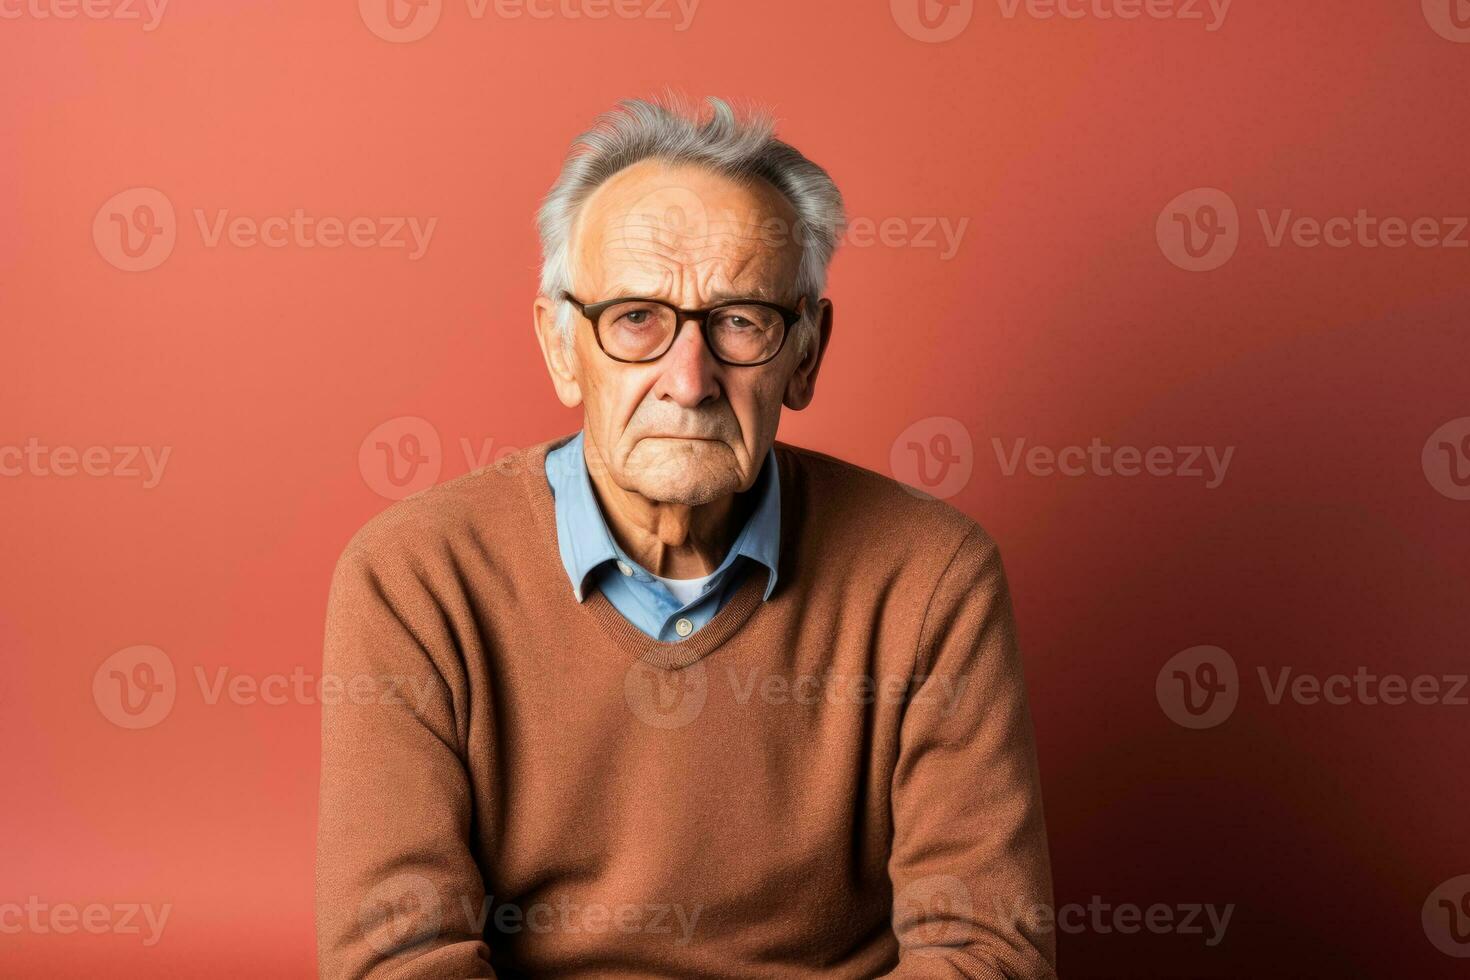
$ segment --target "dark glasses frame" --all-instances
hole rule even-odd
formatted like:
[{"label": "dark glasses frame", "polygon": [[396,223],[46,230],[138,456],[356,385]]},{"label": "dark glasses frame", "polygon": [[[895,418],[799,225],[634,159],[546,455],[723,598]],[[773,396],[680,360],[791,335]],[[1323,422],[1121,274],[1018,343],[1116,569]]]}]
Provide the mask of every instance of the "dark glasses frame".
[{"label": "dark glasses frame", "polygon": [[[730,300],[706,309],[683,309],[663,300],[649,297],[629,296],[588,304],[582,302],[568,292],[562,291],[560,298],[570,303],[591,323],[599,347],[606,356],[621,363],[648,363],[658,360],[671,349],[683,324],[688,320],[694,320],[698,325],[712,356],[720,363],[738,367],[753,367],[768,363],[781,353],[791,333],[791,328],[802,318],[800,310],[761,300],[750,299]],[[600,335],[600,321],[603,313],[614,306],[630,302],[656,304],[672,311],[676,318],[676,325],[663,349],[645,358],[634,360],[617,357],[606,350]],[[720,310],[738,306],[757,306],[777,312],[783,320],[783,332],[780,342],[774,352],[760,361],[730,361],[720,356],[710,338],[708,325],[711,316]]]}]

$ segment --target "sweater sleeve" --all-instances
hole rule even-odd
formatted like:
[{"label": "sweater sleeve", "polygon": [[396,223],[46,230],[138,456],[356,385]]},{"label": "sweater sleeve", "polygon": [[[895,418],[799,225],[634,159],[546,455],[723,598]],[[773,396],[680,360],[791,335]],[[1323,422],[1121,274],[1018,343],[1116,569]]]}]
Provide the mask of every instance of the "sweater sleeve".
[{"label": "sweater sleeve", "polygon": [[370,555],[351,544],[336,566],[328,606],[324,658],[321,765],[316,872],[316,917],[319,971],[323,979],[442,980],[495,977],[483,934],[484,882],[470,847],[471,789],[463,758],[462,707],[465,695],[464,671],[442,612],[405,559]]},{"label": "sweater sleeve", "polygon": [[893,927],[900,946],[899,964],[887,976],[895,978],[969,978],[1033,980],[1056,977],[1054,935],[1049,926],[1052,888],[1035,749],[1007,581],[996,545],[978,525],[973,525],[935,587],[920,633],[911,698],[901,724],[899,753],[892,784],[894,834],[888,869],[894,890]]}]

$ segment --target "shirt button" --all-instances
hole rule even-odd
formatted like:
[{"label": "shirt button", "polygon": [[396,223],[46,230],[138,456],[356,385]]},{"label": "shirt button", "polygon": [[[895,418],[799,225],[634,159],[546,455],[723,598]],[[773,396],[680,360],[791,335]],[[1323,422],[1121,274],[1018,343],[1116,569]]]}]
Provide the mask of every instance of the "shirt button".
[{"label": "shirt button", "polygon": [[687,637],[693,630],[693,626],[690,620],[686,618],[679,618],[675,624],[675,630],[680,637]]},{"label": "shirt button", "polygon": [[633,572],[632,568],[625,562],[619,559],[616,564],[619,571],[625,576],[631,576]]}]

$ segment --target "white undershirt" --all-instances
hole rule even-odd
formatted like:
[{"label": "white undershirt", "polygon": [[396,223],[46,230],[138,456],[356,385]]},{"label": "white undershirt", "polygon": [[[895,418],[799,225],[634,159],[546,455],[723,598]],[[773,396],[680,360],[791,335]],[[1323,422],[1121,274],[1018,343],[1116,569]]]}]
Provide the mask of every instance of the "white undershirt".
[{"label": "white undershirt", "polygon": [[673,579],[656,575],[652,576],[669,588],[681,606],[702,595],[704,585],[713,578],[714,573],[702,577],[690,579]]}]

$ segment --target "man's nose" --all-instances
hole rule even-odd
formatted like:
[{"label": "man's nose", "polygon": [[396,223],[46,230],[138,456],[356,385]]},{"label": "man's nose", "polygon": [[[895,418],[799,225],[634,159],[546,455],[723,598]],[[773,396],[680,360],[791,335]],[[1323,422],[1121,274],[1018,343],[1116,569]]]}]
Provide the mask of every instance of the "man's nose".
[{"label": "man's nose", "polygon": [[656,391],[660,397],[667,397],[684,407],[694,407],[708,400],[718,399],[721,391],[716,375],[718,364],[708,346],[697,322],[691,319],[683,319],[678,326],[674,343],[660,361],[662,369]]}]

